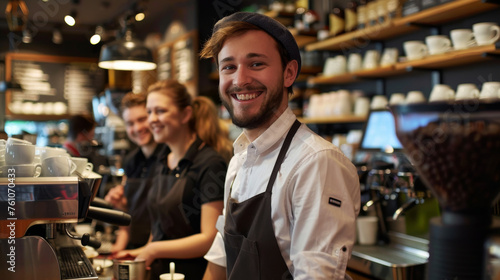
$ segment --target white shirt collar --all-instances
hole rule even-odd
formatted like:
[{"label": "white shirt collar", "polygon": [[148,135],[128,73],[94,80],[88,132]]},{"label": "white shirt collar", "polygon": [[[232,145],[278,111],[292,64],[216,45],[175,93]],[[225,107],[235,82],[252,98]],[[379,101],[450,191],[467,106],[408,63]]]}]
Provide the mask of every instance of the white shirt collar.
[{"label": "white shirt collar", "polygon": [[235,141],[233,145],[235,154],[239,153],[247,149],[247,147],[252,143],[255,148],[256,153],[263,153],[284,137],[286,133],[290,128],[296,119],[296,117],[289,107],[288,107],[277,120],[266,130],[256,139],[251,143],[248,139],[244,133],[241,133],[239,137]]}]

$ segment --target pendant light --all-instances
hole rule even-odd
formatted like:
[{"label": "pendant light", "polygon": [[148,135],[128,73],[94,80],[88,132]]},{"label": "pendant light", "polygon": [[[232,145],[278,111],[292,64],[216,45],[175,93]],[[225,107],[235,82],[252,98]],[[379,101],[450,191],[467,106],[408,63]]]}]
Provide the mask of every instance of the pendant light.
[{"label": "pendant light", "polygon": [[138,71],[151,70],[155,69],[156,65],[153,61],[152,52],[140,41],[134,38],[129,26],[127,26],[124,37],[110,43],[103,45],[100,53],[99,64],[98,62],[99,67],[107,69],[122,70],[126,70],[130,71],[134,70]]}]

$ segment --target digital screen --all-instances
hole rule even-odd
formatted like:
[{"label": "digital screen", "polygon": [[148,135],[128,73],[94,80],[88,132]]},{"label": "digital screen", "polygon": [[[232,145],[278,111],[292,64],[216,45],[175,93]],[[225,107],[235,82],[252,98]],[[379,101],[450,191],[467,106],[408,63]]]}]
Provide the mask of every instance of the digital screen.
[{"label": "digital screen", "polygon": [[364,130],[361,142],[360,149],[371,150],[380,150],[384,151],[391,147],[395,150],[402,149],[402,146],[398,139],[396,135],[394,119],[392,113],[386,110],[382,110],[378,111],[371,111],[368,117]]}]

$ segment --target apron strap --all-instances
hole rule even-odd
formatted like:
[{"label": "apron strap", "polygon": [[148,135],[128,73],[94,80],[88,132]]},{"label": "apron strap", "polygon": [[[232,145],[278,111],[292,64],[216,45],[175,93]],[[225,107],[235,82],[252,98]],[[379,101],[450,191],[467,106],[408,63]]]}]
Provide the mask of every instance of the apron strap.
[{"label": "apron strap", "polygon": [[296,119],[292,126],[287,134],[282,147],[278,156],[275,164],[272,171],[271,176],[268,183],[266,191],[267,192],[271,193],[276,178],[281,165],[287,152],[293,138],[301,123]]}]

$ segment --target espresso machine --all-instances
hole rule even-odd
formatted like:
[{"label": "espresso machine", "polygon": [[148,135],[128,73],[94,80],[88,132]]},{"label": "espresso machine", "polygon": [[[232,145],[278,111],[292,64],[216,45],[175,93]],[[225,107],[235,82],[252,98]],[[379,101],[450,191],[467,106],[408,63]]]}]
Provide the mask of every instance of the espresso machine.
[{"label": "espresso machine", "polygon": [[101,203],[95,197],[102,178],[99,174],[90,171],[84,178],[79,176],[63,177],[40,177],[36,178],[16,177],[0,178],[0,279],[39,280],[72,279],[98,279],[97,275],[90,262],[83,251],[83,246],[100,247],[100,242],[94,239],[88,234],[78,235],[72,230],[73,225],[88,218],[100,220],[119,225],[129,225],[131,216],[120,211],[103,208]]},{"label": "espresso machine", "polygon": [[439,103],[400,105],[394,105],[389,107],[395,118],[396,132],[406,154],[427,186],[438,200],[441,210],[441,216],[431,220],[430,227],[429,262],[428,279],[434,280],[453,279],[484,279],[484,251],[486,240],[493,234],[495,227],[492,216],[492,204],[500,191],[500,176],[498,170],[500,163],[500,102],[488,100],[465,100],[451,103]]}]

